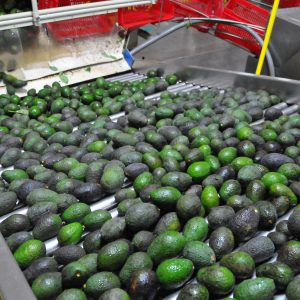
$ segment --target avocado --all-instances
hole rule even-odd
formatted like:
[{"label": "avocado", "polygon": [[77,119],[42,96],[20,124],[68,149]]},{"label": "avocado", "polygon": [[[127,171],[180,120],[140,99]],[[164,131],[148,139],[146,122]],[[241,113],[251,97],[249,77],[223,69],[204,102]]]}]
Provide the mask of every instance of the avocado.
[{"label": "avocado", "polygon": [[226,227],[229,223],[230,220],[234,217],[235,213],[233,209],[229,206],[224,205],[224,206],[215,207],[211,209],[208,215],[208,220],[209,228],[213,230],[217,228],[222,226]]},{"label": "avocado", "polygon": [[131,246],[129,242],[127,240],[123,239],[119,239],[109,243],[101,248],[98,254],[98,269],[102,271],[116,271],[120,269],[124,264],[128,256],[130,255],[131,251]]},{"label": "avocado", "polygon": [[149,203],[141,203],[132,206],[128,209],[125,215],[125,219],[126,225],[132,232],[136,232],[142,230],[146,230],[156,223],[159,217],[160,213],[159,209],[154,205]]},{"label": "avocado", "polygon": [[48,187],[52,189],[55,189],[57,183],[62,180],[67,178],[67,175],[65,173],[61,172],[58,172],[52,175],[54,176],[51,178],[50,179],[47,183]]},{"label": "avocado", "polygon": [[67,173],[79,163],[77,160],[71,157],[67,158],[65,158],[57,162],[53,165],[54,170],[58,172],[62,172]]},{"label": "avocado", "polygon": [[101,239],[106,242],[112,241],[122,237],[123,233],[124,234],[126,226],[125,218],[123,217],[115,217],[117,218],[110,219],[106,221],[103,225],[100,230],[101,235]]},{"label": "avocado", "polygon": [[105,292],[100,296],[99,300],[109,300],[113,299],[120,300],[130,300],[130,298],[127,292],[126,291],[119,288],[114,288]]},{"label": "avocado", "polygon": [[185,173],[181,172],[169,172],[163,176],[161,180],[161,184],[164,186],[170,186],[174,187],[178,189],[182,192],[186,190],[192,183],[192,177]]},{"label": "avocado", "polygon": [[255,203],[259,200],[261,200],[265,199],[266,189],[266,188],[262,181],[260,180],[252,180],[254,181],[250,181],[247,187],[246,192],[246,196]]},{"label": "avocado", "polygon": [[283,114],[281,110],[274,107],[270,107],[265,110],[264,115],[265,120],[271,120],[271,121],[279,118]]},{"label": "avocado", "polygon": [[57,296],[56,300],[87,300],[87,298],[85,294],[82,290],[74,288],[70,288],[72,289],[65,289],[62,293]]},{"label": "avocado", "polygon": [[[89,204],[93,203],[100,200],[103,196],[103,190],[100,184],[91,182],[82,183],[80,182],[72,181],[71,184],[70,188],[72,188],[72,189],[69,193],[71,193],[82,202]],[[74,188],[73,185],[77,185]],[[67,194],[69,192],[67,190],[66,192]]]},{"label": "avocado", "polygon": [[99,250],[101,246],[101,231],[99,230],[95,230],[87,235],[84,240],[83,242],[83,246],[84,250],[88,253],[98,253]]},{"label": "avocado", "polygon": [[125,263],[120,271],[119,276],[120,280],[123,285],[127,285],[133,273],[136,271],[144,269],[152,269],[153,265],[152,260],[148,254],[143,252],[135,252],[128,257]]},{"label": "avocado", "polygon": [[286,243],[279,249],[278,254],[277,260],[288,265],[297,274],[300,270],[300,242],[295,240],[291,240]]},{"label": "avocado", "polygon": [[161,186],[157,184],[151,184],[147,186],[139,193],[140,199],[144,202],[148,202],[152,201],[150,199],[150,195],[153,190],[155,190]]},{"label": "avocado", "polygon": [[[26,201],[27,205],[32,206],[35,204],[43,202],[52,202],[57,203],[58,195],[57,193],[48,189],[44,188],[36,188],[31,191],[26,198]],[[21,185],[21,189],[22,187],[24,185]]]},{"label": "avocado", "polygon": [[32,289],[37,299],[41,300],[48,299],[52,299],[59,295],[62,291],[62,278],[61,273],[57,272],[48,272],[40,275],[33,281],[32,285]]},{"label": "avocado", "polygon": [[300,185],[299,181],[295,181],[290,184],[290,188],[299,199],[300,195]]},{"label": "avocado", "polygon": [[45,215],[37,221],[37,222],[34,227],[32,232],[35,239],[40,239],[38,240],[44,241],[49,239],[57,235],[62,226],[62,221],[59,215],[50,213],[50,214]]},{"label": "avocado", "polygon": [[13,181],[13,180],[20,179],[27,179],[29,178],[27,174],[24,170],[19,169],[16,169],[12,170],[7,170],[2,173],[1,176],[5,181],[9,183]]},{"label": "avocado", "polygon": [[15,233],[14,233],[7,238],[6,237],[6,242],[11,251],[12,252],[13,252],[23,243],[31,239],[33,239],[32,233],[25,231],[20,231]]},{"label": "avocado", "polygon": [[66,155],[62,154],[63,153],[53,152],[47,152],[41,156],[41,162],[44,167],[51,169],[54,167],[54,164],[66,158]]},{"label": "avocado", "polygon": [[220,258],[225,255],[229,253],[233,250],[235,243],[234,235],[230,229],[221,226],[214,230],[211,234],[209,240],[209,245],[213,250],[217,258]]},{"label": "avocado", "polygon": [[253,205],[253,202],[248,198],[244,195],[235,195],[233,196],[232,196],[227,200],[226,205],[234,209],[235,213],[236,212],[240,210],[250,206]]},{"label": "avocado", "polygon": [[80,180],[84,181],[85,179],[88,166],[87,164],[83,163],[78,163],[77,165],[72,168],[71,169],[68,173],[68,177],[72,179]]},{"label": "avocado", "polygon": [[273,262],[271,263],[266,263],[261,265],[257,267],[256,272],[256,276],[261,277],[265,277],[273,279],[277,290],[285,290],[290,282],[294,279],[294,274],[291,268],[287,265],[283,263],[279,262]]},{"label": "avocado", "polygon": [[78,222],[74,222],[63,226],[59,231],[57,237],[60,246],[71,245],[76,244],[80,241],[83,231],[83,226]]},{"label": "avocado", "polygon": [[289,283],[287,288],[286,290],[286,294],[287,300],[297,300],[299,294],[300,288],[300,280],[299,278],[295,278]]},{"label": "avocado", "polygon": [[261,277],[256,277],[258,278],[245,280],[236,286],[234,290],[234,297],[240,300],[254,300],[258,299],[263,300],[272,300],[275,293],[275,285],[273,280],[269,278]]},{"label": "avocado", "polygon": [[42,172],[38,174],[34,177],[34,180],[42,182],[47,184],[52,177],[55,173],[55,172],[51,170],[46,170],[48,171]]},{"label": "avocado", "polygon": [[189,220],[185,225],[183,231],[183,236],[185,237],[186,241],[192,241],[194,240],[203,241],[206,239],[208,232],[208,225],[205,219],[201,217],[194,217]]},{"label": "avocado", "polygon": [[268,201],[258,201],[255,205],[255,206],[259,211],[260,218],[259,219],[259,228],[263,230],[267,230],[272,229],[275,225],[277,221],[277,213],[276,209],[274,205]]},{"label": "avocado", "polygon": [[283,215],[289,210],[290,206],[290,202],[288,198],[289,197],[283,196],[278,196],[280,197],[273,198],[271,202],[275,207],[278,217],[282,216]]},{"label": "avocado", "polygon": [[148,168],[147,164],[141,163],[132,163],[128,165],[127,165],[124,170],[125,175],[130,179],[134,180],[137,177],[144,172],[148,172],[149,170],[149,166]]},{"label": "avocado", "polygon": [[236,252],[229,253],[222,257],[220,261],[220,265],[224,266],[231,270],[237,280],[241,280],[246,279],[252,277],[253,273],[255,269],[255,263],[253,259],[248,253],[240,251],[236,251]]},{"label": "avocado", "polygon": [[63,286],[69,288],[80,287],[85,283],[88,278],[89,273],[87,267],[82,263],[78,261],[75,261],[68,264],[62,269],[62,274],[61,272]]},{"label": "avocado", "polygon": [[56,201],[57,199],[57,208],[60,213],[64,211],[66,209],[71,205],[80,201],[74,196],[70,194],[67,194],[63,193],[58,195]]},{"label": "avocado", "polygon": [[192,283],[185,285],[180,291],[177,297],[177,300],[209,300],[209,293],[207,289],[204,285],[196,283]]},{"label": "avocado", "polygon": [[153,175],[149,172],[144,172],[135,178],[133,185],[136,192],[139,193],[147,186],[153,183]]},{"label": "avocado", "polygon": [[183,250],[183,257],[188,259],[192,261],[195,268],[201,268],[207,266],[213,265],[216,261],[216,257],[214,252],[212,248],[211,248],[206,244],[202,242],[198,241],[191,241],[187,242]]},{"label": "avocado", "polygon": [[86,215],[85,216],[82,221],[85,228],[91,231],[96,230],[101,228],[104,223],[108,220],[112,218],[110,213],[108,211],[104,210],[97,210],[92,212],[91,212]]},{"label": "avocado", "polygon": [[259,263],[264,261],[272,257],[275,251],[275,247],[272,241],[267,237],[263,236],[259,236],[251,239],[246,243],[240,247],[240,251],[246,252],[251,255],[255,262],[255,263]]},{"label": "avocado", "polygon": [[76,261],[82,257],[86,254],[84,249],[81,247],[77,245],[66,245],[55,250],[53,254],[55,260],[61,265],[66,265],[74,261]]},{"label": "avocado", "polygon": [[182,258],[170,258],[172,259],[167,259],[158,265],[156,273],[158,280],[164,289],[169,290],[176,289],[182,286],[189,280],[193,273],[194,269],[193,264],[190,260]]},{"label": "avocado", "polygon": [[298,203],[297,198],[297,197],[291,189],[287,186],[283,184],[279,183],[274,183],[276,184],[272,184],[269,190],[270,195],[277,197],[280,196],[286,196],[289,200],[291,204],[291,205],[295,205]]},{"label": "avocado", "polygon": [[266,155],[261,159],[260,164],[261,164],[267,167],[270,171],[274,171],[278,170],[281,166],[287,163],[293,163],[294,161],[294,160],[286,155],[278,153],[270,153]]},{"label": "avocado", "polygon": [[94,161],[89,164],[86,172],[86,176],[85,177],[87,182],[91,182],[98,183],[100,180],[103,173],[104,168],[107,163],[107,161],[103,159],[99,159],[99,160]]},{"label": "avocado", "polygon": [[28,179],[18,179],[13,181],[9,184],[8,189],[8,190],[16,193],[18,189],[24,182],[28,182],[30,180]]},{"label": "avocado", "polygon": [[132,188],[122,188],[124,189],[120,189],[117,193],[116,191],[115,198],[116,202],[119,203],[123,201],[124,200],[129,199],[133,199],[137,197],[135,190]]},{"label": "avocado", "polygon": [[207,185],[209,186],[205,186],[201,194],[201,203],[205,210],[205,211],[209,212],[212,208],[218,206],[219,204],[219,195],[216,189],[213,185]]},{"label": "avocado", "polygon": [[25,231],[29,229],[30,225],[29,219],[25,216],[21,214],[13,214],[0,223],[0,230],[4,237],[7,237],[14,233],[21,231]]},{"label": "avocado", "polygon": [[[57,182],[54,188],[54,190],[58,193],[67,193],[75,195],[77,198],[81,200],[78,196],[77,194],[79,194],[78,191],[84,184],[82,184],[82,181],[74,179],[66,178],[67,179],[63,179]],[[92,184],[90,183],[85,183],[88,184]]]},{"label": "avocado", "polygon": [[66,222],[67,223],[78,222],[82,222],[85,216],[92,212],[89,206],[89,205],[79,202],[71,205],[65,210],[64,211],[62,215],[62,220]]},{"label": "avocado", "polygon": [[201,196],[202,190],[202,185],[196,184],[192,185],[185,193],[185,195],[195,195],[199,197]]},{"label": "avocado", "polygon": [[128,286],[128,291],[130,296],[132,300],[140,300],[145,299],[154,300],[158,289],[158,283],[155,272],[153,270],[149,269],[143,269],[134,272],[131,277]]},{"label": "avocado", "polygon": [[[35,159],[27,159],[23,158],[25,159],[19,159],[14,163],[14,167],[17,169],[25,170],[30,166],[34,165],[38,165],[40,164],[39,160]],[[42,144],[41,142],[40,145]]]},{"label": "avocado", "polygon": [[134,127],[138,128],[143,127],[147,125],[148,119],[146,115],[140,110],[136,109],[137,110],[132,111],[128,114],[128,118],[129,124],[133,126]]},{"label": "avocado", "polygon": [[162,167],[162,162],[161,158],[160,158],[158,153],[154,152],[149,152],[151,153],[144,153],[143,156],[143,163],[146,164],[151,171],[155,170],[157,168]]},{"label": "avocado", "polygon": [[26,268],[33,262],[39,258],[44,256],[46,253],[46,248],[44,243],[38,240],[31,239],[24,242],[15,250],[14,255],[15,258],[17,262],[22,269]]},{"label": "avocado", "polygon": [[100,181],[101,185],[105,191],[109,193],[113,193],[119,190],[122,186],[125,178],[124,171],[121,167],[115,164],[107,164],[104,169],[103,174]]},{"label": "avocado", "polygon": [[184,157],[184,159],[188,164],[192,164],[193,163],[204,159],[204,156],[202,152],[197,148],[195,148],[191,149]]},{"label": "avocado", "polygon": [[154,230],[154,234],[159,234],[165,231],[171,230],[175,231],[179,231],[181,227],[180,221],[176,213],[175,212],[171,212],[162,216],[158,222],[157,223]]},{"label": "avocado", "polygon": [[84,256],[79,259],[78,262],[82,263],[87,269],[88,271],[88,276],[90,276],[96,273],[97,271],[97,256],[99,256],[95,253],[91,253]]},{"label": "avocado", "polygon": [[56,272],[58,269],[58,265],[56,261],[53,258],[49,257],[43,257],[36,260],[25,269],[23,273],[25,277],[29,283],[33,283],[31,282],[40,275],[44,273],[51,272]]},{"label": "avocado", "polygon": [[6,168],[10,166],[14,165],[14,164],[19,158],[21,154],[21,150],[17,148],[9,148],[11,149],[6,150],[4,154],[1,157],[0,162],[2,166],[2,167]]},{"label": "avocado", "polygon": [[300,237],[299,221],[300,215],[300,210],[297,210],[295,209],[290,216],[287,223],[288,229],[288,230],[292,236],[293,236],[297,239],[299,239]]},{"label": "avocado", "polygon": [[[288,237],[292,237],[292,235],[289,229],[288,224],[288,220],[283,220],[279,222],[278,222],[276,226],[276,231],[283,233]],[[298,210],[297,209],[297,207],[296,207],[294,211]]]},{"label": "avocado", "polygon": [[236,173],[232,166],[230,165],[226,165],[228,166],[224,166],[219,169],[217,173],[220,177],[221,176],[224,182],[231,179],[235,179],[236,175]]},{"label": "avocado", "polygon": [[114,288],[119,288],[121,285],[119,278],[113,273],[111,272],[99,272],[89,277],[84,287],[84,291],[87,292],[85,293],[95,299],[97,299],[105,292]]},{"label": "avocado", "polygon": [[225,295],[229,294],[232,290],[234,286],[235,282],[235,278],[232,272],[227,268],[222,266],[215,265],[206,267],[200,269],[197,274],[197,281],[207,287],[208,291],[209,291],[210,295],[219,296]]},{"label": "avocado", "polygon": [[300,168],[298,164],[296,163],[288,163],[281,165],[279,169],[278,168],[278,172],[282,174],[288,178],[290,180],[297,180],[299,177],[300,172]]},{"label": "avocado", "polygon": [[191,194],[187,194],[182,196],[178,199],[176,206],[176,210],[179,217],[186,221],[193,217],[200,215],[201,209],[201,203],[200,198],[196,195]]},{"label": "avocado", "polygon": [[[30,199],[28,203],[27,200],[27,198],[31,192],[33,192],[36,190],[41,190],[46,191],[45,194],[45,198],[46,196],[46,195],[50,195],[51,192],[53,193],[55,192],[49,191],[51,190],[44,189],[45,185],[44,183],[40,182],[34,180],[26,179],[17,189],[16,191],[18,199],[22,201],[25,201],[26,199],[26,203],[29,205],[31,205],[33,204]],[[32,197],[28,198],[31,199],[31,198]]]},{"label": "avocado", "polygon": [[177,202],[181,196],[181,192],[177,189],[173,187],[165,186],[152,191],[150,194],[150,197],[153,203],[157,205],[161,208],[163,209],[167,209],[172,208],[176,206]]},{"label": "avocado", "polygon": [[288,180],[285,175],[282,174],[278,172],[269,172],[265,174],[261,179],[264,185],[268,188],[270,188],[272,184],[279,183],[281,183],[285,185],[288,183]]},{"label": "avocado", "polygon": [[183,250],[185,243],[186,242],[184,237],[181,233],[174,231],[165,231],[154,238],[147,250],[147,253],[155,263],[159,263],[165,259],[177,256]]},{"label": "avocado", "polygon": [[250,239],[257,231],[259,223],[259,219],[260,217],[258,209],[253,206],[249,206],[249,207],[239,210],[235,215],[230,221],[229,223],[229,227],[232,231],[235,237],[238,241],[246,241]]},{"label": "avocado", "polygon": [[281,248],[281,246],[285,244],[288,240],[288,238],[284,233],[276,231],[275,231],[268,233],[267,237],[271,239],[276,249],[277,250]]},{"label": "avocado", "polygon": [[128,209],[132,206],[137,204],[141,204],[142,202],[143,201],[139,198],[131,198],[123,200],[118,204],[117,208],[118,212],[118,216],[124,217]]},{"label": "avocado", "polygon": [[139,251],[147,251],[148,248],[152,241],[153,241],[154,237],[153,233],[149,231],[139,231],[133,236],[132,243],[135,248]]},{"label": "avocado", "polygon": [[12,211],[15,206],[16,206],[17,202],[17,196],[15,192],[12,192],[9,191],[5,192],[1,192],[0,197],[0,216],[2,216]]}]

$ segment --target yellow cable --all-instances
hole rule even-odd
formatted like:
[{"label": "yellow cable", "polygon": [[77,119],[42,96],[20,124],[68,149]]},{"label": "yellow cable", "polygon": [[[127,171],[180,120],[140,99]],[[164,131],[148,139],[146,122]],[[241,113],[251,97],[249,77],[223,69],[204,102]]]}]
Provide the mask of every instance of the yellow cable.
[{"label": "yellow cable", "polygon": [[270,40],[273,28],[275,21],[278,8],[280,1],[281,0],[274,0],[274,3],[272,9],[265,36],[264,41],[261,52],[259,57],[258,64],[256,70],[256,75],[260,75],[264,64],[266,53]]}]

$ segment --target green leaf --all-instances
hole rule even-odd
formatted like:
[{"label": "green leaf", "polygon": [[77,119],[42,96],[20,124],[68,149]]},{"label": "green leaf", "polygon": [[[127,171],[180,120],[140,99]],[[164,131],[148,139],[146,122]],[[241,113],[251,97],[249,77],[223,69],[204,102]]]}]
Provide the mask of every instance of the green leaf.
[{"label": "green leaf", "polygon": [[56,71],[58,71],[58,68],[54,66],[49,65],[49,67],[51,70],[55,72]]},{"label": "green leaf", "polygon": [[59,77],[62,82],[66,84],[68,84],[69,80],[67,76],[62,72],[60,74],[59,72]]},{"label": "green leaf", "polygon": [[112,60],[117,60],[117,57],[116,57],[112,55],[110,55],[105,52],[101,52],[101,53],[104,57],[114,59]]},{"label": "green leaf", "polygon": [[84,70],[87,72],[91,72],[91,67],[88,67]]},{"label": "green leaf", "polygon": [[28,115],[29,113],[27,109],[21,109],[17,111],[15,112],[17,113],[25,115]]}]

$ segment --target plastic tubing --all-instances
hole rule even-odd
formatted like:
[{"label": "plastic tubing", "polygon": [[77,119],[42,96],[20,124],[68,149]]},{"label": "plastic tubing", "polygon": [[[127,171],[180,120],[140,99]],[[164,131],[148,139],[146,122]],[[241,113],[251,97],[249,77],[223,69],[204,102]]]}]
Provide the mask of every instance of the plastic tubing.
[{"label": "plastic tubing", "polygon": [[[149,40],[142,44],[131,50],[131,54],[134,55],[149,46],[172,33],[188,25],[191,25],[203,22],[207,22],[222,23],[227,24],[238,27],[245,30],[255,38],[262,47],[264,43],[261,37],[252,29],[245,23],[237,22],[231,20],[216,18],[191,18],[189,19],[183,19],[186,20],[170,28]],[[275,76],[275,69],[272,57],[269,50],[266,48],[266,57],[270,76]]]}]

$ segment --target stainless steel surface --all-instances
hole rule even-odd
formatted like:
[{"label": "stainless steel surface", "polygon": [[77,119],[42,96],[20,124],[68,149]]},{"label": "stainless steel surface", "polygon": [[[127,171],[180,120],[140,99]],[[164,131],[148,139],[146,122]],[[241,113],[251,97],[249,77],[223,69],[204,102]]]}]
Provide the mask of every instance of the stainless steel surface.
[{"label": "stainless steel surface", "polygon": [[[225,69],[237,71],[244,71],[246,66],[247,60],[249,54],[248,52],[214,36],[207,33],[203,33],[192,27],[188,28],[183,28],[179,30],[174,34],[168,36],[138,53],[135,57],[135,61],[134,68],[138,69],[145,68],[151,68],[156,65],[162,63],[175,66],[179,61],[188,59],[198,66],[209,67],[219,69]],[[159,25],[159,29],[157,25],[147,25],[147,32],[151,32],[151,38],[174,24],[166,22]],[[141,37],[138,38],[138,45],[146,41]]]},{"label": "stainless steel surface", "polygon": [[288,9],[280,9],[278,12],[271,39],[271,49],[275,64],[277,68],[277,72],[278,76],[300,80],[300,13],[300,7],[296,7]]}]

